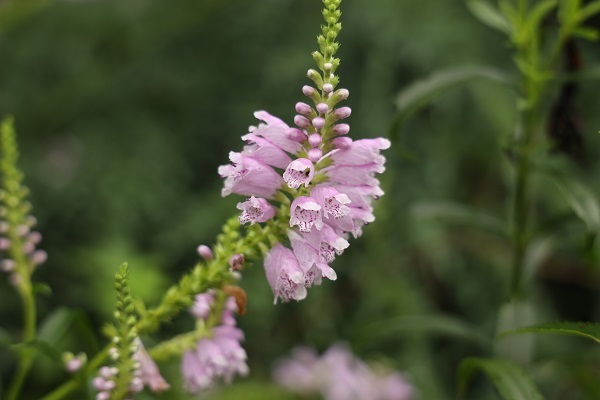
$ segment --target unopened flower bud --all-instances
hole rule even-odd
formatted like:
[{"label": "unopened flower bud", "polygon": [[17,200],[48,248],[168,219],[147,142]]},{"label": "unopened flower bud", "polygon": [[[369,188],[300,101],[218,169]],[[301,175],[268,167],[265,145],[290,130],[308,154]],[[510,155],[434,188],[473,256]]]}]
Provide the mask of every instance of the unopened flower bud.
[{"label": "unopened flower bud", "polygon": [[330,142],[337,148],[340,149],[345,149],[349,147],[352,143],[352,139],[348,137],[338,137],[334,139]]},{"label": "unopened flower bud", "polygon": [[308,151],[308,159],[313,162],[315,163],[321,158],[323,154],[321,150],[318,148],[314,148]]},{"label": "unopened flower bud", "polygon": [[338,119],[343,119],[347,118],[351,115],[351,111],[350,107],[341,107],[337,109],[336,109],[334,113]]},{"label": "unopened flower bud", "polygon": [[322,142],[322,138],[320,134],[316,133],[312,134],[311,134],[308,139],[308,142],[311,147],[318,147]]},{"label": "unopened flower bud", "polygon": [[46,251],[42,250],[36,250],[31,257],[31,262],[32,260],[33,265],[40,265],[46,262],[47,261],[48,255]]},{"label": "unopened flower bud", "polygon": [[329,107],[327,103],[318,103],[316,107],[317,111],[321,114],[324,114],[328,112],[329,111]]},{"label": "unopened flower bud", "polygon": [[319,94],[317,90],[311,86],[305,85],[302,89],[304,95],[305,95],[311,99],[311,100],[316,101],[319,99]]},{"label": "unopened flower bud", "polygon": [[22,278],[21,275],[16,272],[14,272],[9,276],[9,280],[10,284],[16,287],[17,286],[22,282]]},{"label": "unopened flower bud", "polygon": [[324,63],[323,67],[325,71],[326,70],[327,72],[327,70],[331,70],[333,66],[332,65],[331,63]]},{"label": "unopened flower bud", "polygon": [[5,259],[1,261],[0,262],[0,270],[4,271],[5,272],[9,272],[14,271],[14,270],[16,267],[16,262],[13,260],[9,259]]},{"label": "unopened flower bud", "polygon": [[298,102],[295,107],[296,112],[303,115],[310,115],[313,110],[312,109],[308,104],[302,102]]},{"label": "unopened flower bud", "polygon": [[323,85],[323,91],[326,93],[331,93],[333,90],[334,89],[332,84],[328,83]]},{"label": "unopened flower bud", "polygon": [[317,72],[317,71],[313,69],[309,69],[307,72],[307,74],[308,78],[312,80],[316,85],[317,87],[321,87],[323,84],[323,80],[321,74]]},{"label": "unopened flower bud", "polygon": [[290,128],[287,132],[287,136],[292,140],[299,142],[303,142],[306,138],[306,134],[300,130],[296,128]]},{"label": "unopened flower bud", "polygon": [[22,247],[24,253],[26,254],[30,254],[34,252],[35,250],[35,246],[33,243],[29,242],[25,242]]},{"label": "unopened flower bud", "polygon": [[332,93],[329,99],[329,104],[334,105],[335,105],[340,102],[340,101],[345,100],[349,97],[349,91],[346,89],[341,88],[343,89],[339,89]]},{"label": "unopened flower bud", "polygon": [[238,271],[242,270],[244,263],[245,259],[243,254],[235,254],[230,258],[229,263],[230,267],[230,271]]},{"label": "unopened flower bud", "polygon": [[0,221],[0,233],[6,233],[8,231],[9,225],[8,223],[4,221]]},{"label": "unopened flower bud", "polygon": [[42,238],[42,236],[40,232],[34,231],[30,233],[27,238],[28,241],[35,244],[39,244],[41,242]]},{"label": "unopened flower bud", "polygon": [[301,128],[308,128],[310,125],[310,121],[306,118],[305,117],[300,115],[296,115],[294,118],[294,123]]},{"label": "unopened flower bud", "polygon": [[213,257],[213,253],[209,246],[203,245],[199,245],[197,248],[197,252],[200,257],[207,261],[211,260]]},{"label": "unopened flower bud", "polygon": [[26,225],[19,225],[16,230],[18,235],[20,236],[24,236],[28,234],[30,230],[30,227]]},{"label": "unopened flower bud", "polygon": [[349,132],[350,128],[351,127],[347,124],[335,124],[332,129],[335,134],[339,136],[345,135]]},{"label": "unopened flower bud", "polygon": [[322,129],[324,127],[325,123],[325,119],[321,117],[315,117],[312,121],[312,125],[318,130]]},{"label": "unopened flower bud", "polygon": [[10,248],[11,242],[9,239],[5,238],[0,238],[0,250],[6,250]]},{"label": "unopened flower bud", "polygon": [[34,216],[30,215],[28,215],[25,219],[25,224],[31,227],[35,226],[37,224],[37,220]]}]

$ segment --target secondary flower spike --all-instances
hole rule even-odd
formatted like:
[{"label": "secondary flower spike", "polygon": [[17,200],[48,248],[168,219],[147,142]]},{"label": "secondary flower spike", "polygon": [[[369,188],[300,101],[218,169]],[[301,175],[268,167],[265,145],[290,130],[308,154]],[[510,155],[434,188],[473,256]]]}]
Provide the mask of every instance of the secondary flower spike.
[{"label": "secondary flower spike", "polygon": [[[314,84],[302,86],[302,93],[308,98],[291,105],[297,114],[289,124],[265,111],[257,111],[254,115],[259,121],[257,126],[251,126],[242,137],[246,144],[240,153],[230,152],[230,164],[219,167],[219,174],[225,179],[222,195],[237,194],[247,198],[236,205],[240,211],[239,222],[247,226],[253,238],[260,234],[263,239],[259,244],[263,256],[266,275],[276,301],[303,300],[309,287],[320,284],[323,278],[335,280],[337,275],[330,265],[349,245],[347,238],[361,236],[365,225],[374,222],[372,202],[384,194],[375,175],[384,172],[385,158],[380,152],[390,147],[390,142],[384,138],[352,140],[348,135],[351,126],[346,121],[352,114],[352,110],[341,103],[349,97],[349,90],[339,87],[339,78],[336,73],[341,61],[334,56],[340,46],[336,39],[341,29],[339,0],[324,0],[323,16],[326,21],[318,38],[319,50],[312,54],[319,69],[308,69],[307,76]],[[252,258],[255,253],[250,249],[245,255]]]}]

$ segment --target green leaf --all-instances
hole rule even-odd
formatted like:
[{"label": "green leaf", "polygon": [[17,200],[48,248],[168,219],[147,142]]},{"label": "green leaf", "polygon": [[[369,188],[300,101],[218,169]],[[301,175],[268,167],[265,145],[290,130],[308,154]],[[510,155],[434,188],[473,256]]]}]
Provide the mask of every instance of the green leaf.
[{"label": "green leaf", "polygon": [[498,335],[498,338],[503,338],[510,335],[529,333],[546,333],[581,336],[592,340],[600,344],[600,324],[596,323],[580,322],[560,321],[558,322],[551,322],[534,325],[535,326],[524,327],[508,331],[502,332]]},{"label": "green leaf", "polygon": [[527,20],[527,24],[528,28],[532,31],[537,31],[542,20],[542,19],[558,5],[558,0],[545,0],[536,4],[529,14]]},{"label": "green leaf", "polygon": [[586,187],[572,176],[565,176],[562,174],[553,174],[552,178],[555,183],[576,215],[585,223],[589,231],[595,232],[600,230],[600,208],[595,195]]},{"label": "green leaf", "polygon": [[57,350],[54,346],[47,342],[42,340],[34,340],[29,342],[16,344],[11,347],[17,351],[22,351],[25,349],[33,349],[37,351],[37,353],[42,354],[54,361],[60,364],[63,364],[62,353]]},{"label": "green leaf", "polygon": [[411,209],[411,214],[415,217],[421,219],[432,219],[441,220],[448,223],[460,224],[479,228],[483,230],[503,237],[507,236],[505,225],[502,221],[493,216],[484,213],[467,206],[461,204],[448,202],[427,202],[414,205]]},{"label": "green leaf", "polygon": [[98,345],[96,336],[89,319],[86,314],[80,311],[71,310],[64,308],[59,308],[47,317],[41,324],[38,333],[38,339],[47,343],[53,346],[57,345],[61,339],[68,335],[76,335],[81,339],[86,341],[91,350],[97,349]]},{"label": "green leaf", "polygon": [[477,79],[483,78],[502,83],[509,86],[514,86],[513,81],[508,75],[497,69],[485,66],[472,66],[470,67],[462,67],[450,69],[438,72],[426,78],[415,82],[400,92],[396,99],[395,103],[398,109],[398,114],[394,123],[395,128],[400,127],[415,112],[426,105],[432,100],[444,92]]},{"label": "green leaf", "polygon": [[578,19],[581,23],[582,22],[590,18],[599,13],[600,13],[600,1],[595,1],[585,5],[585,6],[581,8],[579,12]]},{"label": "green leaf", "polygon": [[510,22],[501,12],[486,1],[480,0],[467,0],[466,4],[471,13],[482,23],[492,28],[507,34],[510,35],[512,28]]},{"label": "green leaf", "polygon": [[589,27],[582,27],[584,26],[574,29],[571,33],[572,36],[582,38],[586,40],[593,41],[597,41],[600,37],[600,33],[597,29]]},{"label": "green leaf", "polygon": [[476,371],[480,370],[486,374],[492,382],[504,400],[543,400],[542,396],[531,379],[523,369],[517,365],[506,360],[489,358],[472,358],[464,359],[459,366],[458,375],[458,389],[460,398],[465,398],[470,380]]},{"label": "green leaf", "polygon": [[52,290],[50,286],[47,284],[40,282],[34,282],[32,288],[34,293],[46,296],[48,296],[52,294]]},{"label": "green leaf", "polygon": [[474,342],[485,347],[489,342],[488,338],[479,331],[478,327],[456,318],[444,315],[406,315],[382,320],[368,324],[357,331],[357,335],[362,338],[369,338],[369,342],[405,334],[432,335],[439,335],[463,339]]},{"label": "green leaf", "polygon": [[[524,326],[528,326],[536,322],[534,319],[535,313],[530,303],[522,301],[513,301],[503,305],[499,310],[498,315],[497,332],[502,332],[508,330],[516,329]],[[495,356],[512,361],[521,365],[526,365],[530,363],[532,358],[534,342],[532,335],[525,335],[494,343],[494,352]]]},{"label": "green leaf", "polygon": [[0,329],[0,345],[4,345],[9,346],[13,343],[13,339],[12,337],[5,329],[1,328]]}]

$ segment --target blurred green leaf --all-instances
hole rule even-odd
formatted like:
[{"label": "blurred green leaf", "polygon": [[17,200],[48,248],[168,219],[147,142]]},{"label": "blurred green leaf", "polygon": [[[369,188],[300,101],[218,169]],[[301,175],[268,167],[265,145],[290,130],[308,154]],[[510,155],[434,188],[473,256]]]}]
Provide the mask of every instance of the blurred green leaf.
[{"label": "blurred green leaf", "polygon": [[589,27],[578,27],[571,32],[572,36],[582,38],[586,40],[593,41],[598,40],[600,37],[600,33],[597,29]]},{"label": "blurred green leaf", "polygon": [[77,335],[86,341],[92,350],[98,348],[96,336],[88,317],[82,312],[63,308],[59,308],[47,317],[40,326],[38,334],[38,339],[43,341],[55,347],[59,341],[68,334]]},{"label": "blurred green leaf", "polygon": [[563,174],[553,173],[552,178],[574,212],[586,225],[589,231],[596,231],[600,230],[600,208],[596,196],[585,186],[581,183],[573,176],[567,176]]},{"label": "blurred green leaf", "polygon": [[529,30],[533,32],[538,30],[541,22],[545,16],[555,8],[558,4],[558,0],[545,0],[537,3],[531,11],[528,16],[527,23]]},{"label": "blurred green leaf", "polygon": [[16,344],[11,347],[17,351],[21,351],[25,349],[32,349],[37,351],[37,353],[44,355],[51,360],[61,364],[63,363],[62,356],[61,352],[57,350],[54,346],[46,341],[40,340],[34,340],[29,342]]},{"label": "blurred green leaf", "polygon": [[486,1],[482,0],[467,0],[466,4],[471,13],[481,22],[490,27],[510,35],[511,33],[511,26],[510,22],[501,12]]},{"label": "blurred green leaf", "polygon": [[600,13],[600,1],[596,0],[598,1],[591,2],[582,7],[579,12],[579,19],[580,21],[584,21],[599,13]]},{"label": "blurred green leaf", "polygon": [[517,365],[505,360],[488,358],[472,358],[464,359],[459,366],[458,375],[458,383],[459,397],[465,398],[469,383],[475,371],[480,370],[484,372],[492,382],[504,400],[543,400],[542,396],[531,379],[523,369]]},{"label": "blurred green leaf", "polygon": [[448,223],[452,223],[466,225],[476,227],[503,237],[507,236],[505,225],[502,221],[493,216],[484,213],[467,206],[461,204],[448,202],[421,202],[411,207],[411,212],[414,217],[421,219],[438,219]]},{"label": "blurred green leaf", "polygon": [[503,332],[498,335],[498,338],[503,338],[507,336],[528,333],[548,333],[579,336],[587,338],[599,343],[600,343],[600,324],[596,323],[561,321],[538,324],[533,326],[525,327]]},{"label": "blurred green leaf", "polygon": [[403,316],[377,321],[366,325],[357,331],[357,335],[362,338],[368,337],[370,341],[375,341],[404,334],[433,335],[439,335],[468,340],[484,346],[490,341],[479,331],[478,327],[456,318],[444,315],[413,315],[411,316]]},{"label": "blurred green leaf", "polygon": [[47,284],[40,282],[37,282],[33,283],[33,292],[36,294],[47,296],[52,294],[52,290],[51,287]]},{"label": "blurred green leaf", "polygon": [[[527,326],[535,323],[535,313],[530,303],[522,301],[513,301],[503,305],[500,309],[498,313],[497,332],[501,332]],[[513,337],[512,339],[494,343],[494,352],[496,356],[515,362],[522,365],[526,365],[530,363],[532,358],[534,341],[532,335],[526,336]]]},{"label": "blurred green leaf", "polygon": [[5,330],[2,328],[0,328],[0,345],[6,345],[8,346],[12,344],[13,343],[13,339],[11,335]]},{"label": "blurred green leaf", "polygon": [[398,112],[393,125],[393,132],[405,123],[406,120],[415,112],[426,105],[432,100],[444,92],[454,88],[468,83],[475,79],[483,78],[502,83],[509,86],[513,86],[513,80],[506,74],[502,71],[492,67],[482,66],[468,66],[449,69],[438,72],[431,75],[410,85],[398,94],[395,101]]}]

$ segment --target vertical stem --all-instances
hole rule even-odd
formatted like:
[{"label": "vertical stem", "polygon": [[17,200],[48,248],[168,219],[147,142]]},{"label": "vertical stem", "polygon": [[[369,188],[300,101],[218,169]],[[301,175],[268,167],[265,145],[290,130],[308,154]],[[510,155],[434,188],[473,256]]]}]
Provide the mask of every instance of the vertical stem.
[{"label": "vertical stem", "polygon": [[530,170],[530,154],[532,150],[536,127],[537,119],[538,96],[532,96],[528,109],[523,112],[523,137],[518,149],[515,182],[515,188],[513,202],[513,251],[512,272],[510,284],[510,292],[513,299],[519,297],[520,293],[520,284],[523,273],[525,256],[528,245],[528,220],[530,208],[529,192]]},{"label": "vertical stem", "polygon": [[19,293],[21,297],[23,305],[24,330],[23,333],[23,342],[25,346],[20,353],[17,370],[14,375],[5,400],[17,400],[26,377],[32,364],[33,358],[33,354],[32,349],[27,348],[28,343],[35,339],[36,325],[36,314],[35,301],[31,284],[29,280],[29,276],[23,277],[23,281],[19,286]]}]

